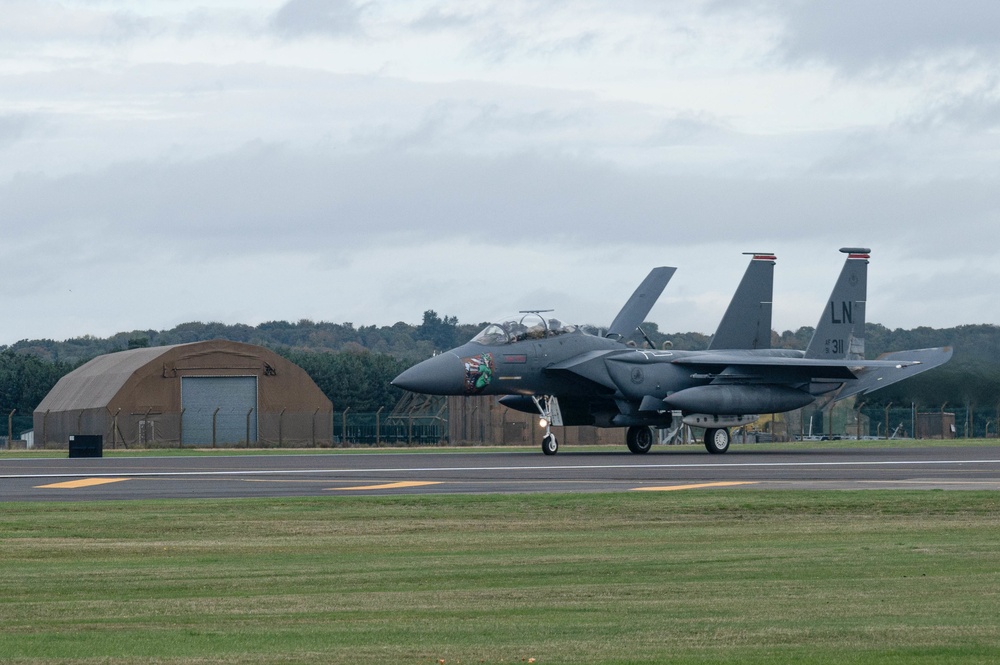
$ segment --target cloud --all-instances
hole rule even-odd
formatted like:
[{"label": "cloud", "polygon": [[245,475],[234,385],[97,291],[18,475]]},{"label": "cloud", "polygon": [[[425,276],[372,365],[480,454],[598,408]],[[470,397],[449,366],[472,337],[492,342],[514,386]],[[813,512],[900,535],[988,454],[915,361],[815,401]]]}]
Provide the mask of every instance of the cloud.
[{"label": "cloud", "polygon": [[727,128],[723,122],[704,113],[688,112],[681,112],[663,121],[659,130],[648,139],[647,144],[657,146],[670,146],[694,144],[728,138],[733,138],[732,132]]},{"label": "cloud", "polygon": [[990,180],[942,179],[912,184],[891,179],[857,179],[834,177],[755,178],[720,175],[664,175],[623,168],[605,160],[526,152],[499,156],[397,151],[349,153],[335,147],[301,150],[278,144],[251,143],[236,151],[198,160],[123,163],[101,171],[54,178],[23,174],[0,186],[0,209],[21,222],[10,236],[60,235],[63,229],[85,225],[99,234],[150,241],[204,256],[261,243],[284,250],[303,247],[328,248],[330,252],[409,238],[478,238],[484,233],[500,244],[531,238],[575,248],[630,237],[641,243],[706,243],[719,236],[740,243],[795,238],[817,244],[852,232],[872,243],[889,242],[917,246],[946,230],[955,237],[977,237],[977,243],[967,247],[931,245],[934,251],[971,256],[990,252],[1000,238],[1000,193]]},{"label": "cloud", "polygon": [[30,127],[37,122],[37,118],[28,114],[10,114],[6,115],[0,115],[0,149],[1,149],[21,139],[27,132]]},{"label": "cloud", "polygon": [[331,37],[354,36],[362,33],[361,18],[364,8],[349,0],[288,0],[271,18],[270,27],[277,34],[286,38],[317,35]]},{"label": "cloud", "polygon": [[715,10],[742,12],[749,14],[770,14],[784,23],[785,29],[777,49],[791,64],[813,60],[826,63],[850,73],[857,73],[865,70],[894,68],[911,61],[927,60],[950,55],[992,57],[1000,50],[1000,5],[990,0],[961,0],[945,3],[934,0],[890,0],[875,2],[864,0],[839,0],[835,2],[786,2],[770,0],[722,0],[708,5]]},{"label": "cloud", "polygon": [[[676,325],[711,330],[743,267],[740,250],[775,249],[798,285],[814,272],[815,255],[834,252],[819,297],[803,297],[809,315],[788,325],[813,325],[813,302],[824,298],[837,269],[837,246],[872,245],[887,276],[894,269],[886,248],[923,262],[928,279],[946,262],[943,292],[964,292],[962,264],[996,265],[1000,230],[999,105],[992,6],[967,4],[951,17],[925,3],[877,5],[736,0],[690,3],[513,0],[466,3],[273,0],[270,4],[173,2],[132,5],[84,2],[9,3],[0,32],[12,46],[0,59],[6,116],[0,116],[0,205],[5,223],[0,259],[11,278],[0,287],[25,318],[70,311],[64,297],[35,307],[31,298],[88,290],[110,310],[183,283],[184,297],[161,303],[176,317],[310,318],[371,322],[417,319],[427,307],[477,320],[499,310],[567,302],[581,312],[612,313],[650,265],[678,263]],[[987,268],[953,308],[935,292],[935,323],[992,316]],[[325,286],[307,298],[286,296],[302,284]],[[235,275],[223,294],[205,285]],[[251,274],[256,299],[239,294]],[[124,308],[145,328],[143,308]],[[188,275],[214,265],[208,281]],[[78,306],[78,321],[87,321],[87,302]],[[982,26],[966,25],[965,6]],[[788,255],[806,255],[792,271]],[[317,310],[329,289],[330,310]]]},{"label": "cloud", "polygon": [[468,7],[463,7],[460,11],[434,6],[427,10],[409,24],[412,29],[423,32],[449,31],[455,29],[463,29],[475,25],[481,16],[469,11]]},{"label": "cloud", "polygon": [[162,27],[156,20],[131,11],[117,9],[113,10],[89,6],[75,6],[54,2],[30,2],[22,0],[14,0],[3,4],[4,21],[0,21],[0,39],[6,44],[34,47],[41,43],[52,42],[95,42],[120,43],[154,34]]},{"label": "cloud", "polygon": [[1000,124],[1000,82],[995,75],[970,90],[956,91],[952,90],[935,96],[926,101],[922,108],[916,109],[905,121],[906,126],[915,133],[939,130],[956,130],[964,132],[977,132],[995,130]]}]

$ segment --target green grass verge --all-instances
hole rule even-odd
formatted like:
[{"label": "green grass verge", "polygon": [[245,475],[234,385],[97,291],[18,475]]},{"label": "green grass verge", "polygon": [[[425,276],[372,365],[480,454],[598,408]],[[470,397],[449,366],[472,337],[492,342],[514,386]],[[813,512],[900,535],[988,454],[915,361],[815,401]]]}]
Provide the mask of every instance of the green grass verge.
[{"label": "green grass verge", "polygon": [[873,663],[985,663],[1000,660],[1000,492],[756,492],[691,490],[687,492],[560,495],[377,497],[2,504],[0,519],[0,658],[4,663],[437,663],[599,663]]}]

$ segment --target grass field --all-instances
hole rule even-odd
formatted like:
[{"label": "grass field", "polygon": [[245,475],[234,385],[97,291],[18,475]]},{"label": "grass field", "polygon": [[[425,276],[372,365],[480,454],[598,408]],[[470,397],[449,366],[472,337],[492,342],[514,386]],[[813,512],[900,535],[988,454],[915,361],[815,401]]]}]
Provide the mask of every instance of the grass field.
[{"label": "grass field", "polygon": [[658,662],[985,663],[1000,661],[1000,494],[983,492],[754,492],[692,490],[687,492],[563,495],[375,497],[79,503],[8,503],[0,505],[0,660],[5,663],[460,663],[653,663]]}]

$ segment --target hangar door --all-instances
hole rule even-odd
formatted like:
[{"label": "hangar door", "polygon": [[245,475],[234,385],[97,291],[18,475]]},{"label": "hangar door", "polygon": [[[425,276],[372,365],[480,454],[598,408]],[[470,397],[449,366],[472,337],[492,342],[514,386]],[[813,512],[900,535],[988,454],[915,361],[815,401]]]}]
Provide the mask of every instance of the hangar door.
[{"label": "hangar door", "polygon": [[213,413],[215,417],[216,442],[220,444],[245,442],[247,437],[247,414],[254,409],[249,419],[249,434],[251,443],[257,440],[257,376],[226,376],[222,377],[181,377],[181,405],[183,409],[182,441],[187,445],[212,444]]}]

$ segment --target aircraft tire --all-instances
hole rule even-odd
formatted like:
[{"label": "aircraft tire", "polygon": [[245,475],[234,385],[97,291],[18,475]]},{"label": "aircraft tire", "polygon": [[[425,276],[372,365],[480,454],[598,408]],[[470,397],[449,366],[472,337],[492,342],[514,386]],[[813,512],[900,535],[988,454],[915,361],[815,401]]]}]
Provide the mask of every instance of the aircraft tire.
[{"label": "aircraft tire", "polygon": [[649,451],[653,443],[653,437],[652,428],[645,426],[633,426],[628,428],[626,435],[626,441],[628,449],[635,454],[643,454]]},{"label": "aircraft tire", "polygon": [[542,450],[545,455],[555,455],[558,450],[558,443],[555,435],[550,433],[544,436],[542,440]]},{"label": "aircraft tire", "polygon": [[708,428],[705,432],[705,446],[709,453],[714,454],[724,454],[729,448],[731,440],[729,432],[727,428]]}]

